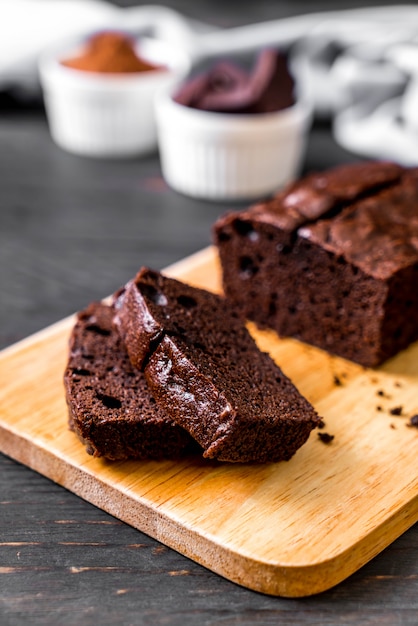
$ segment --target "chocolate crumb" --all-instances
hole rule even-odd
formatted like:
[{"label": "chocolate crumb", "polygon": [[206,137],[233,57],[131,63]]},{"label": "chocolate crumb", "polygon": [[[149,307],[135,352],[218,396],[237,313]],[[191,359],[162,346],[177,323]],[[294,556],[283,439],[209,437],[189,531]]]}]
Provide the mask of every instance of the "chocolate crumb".
[{"label": "chocolate crumb", "polygon": [[317,425],[318,430],[319,429],[323,429],[325,427],[325,423],[321,418]]},{"label": "chocolate crumb", "polygon": [[403,407],[401,406],[397,406],[399,407],[395,407],[389,410],[389,412],[391,415],[398,416],[402,415],[402,413]]},{"label": "chocolate crumb", "polygon": [[329,433],[317,433],[319,438],[323,443],[328,444],[334,439],[334,435],[330,435]]},{"label": "chocolate crumb", "polygon": [[377,411],[381,411],[383,410],[382,407],[383,406],[377,405],[376,408]]},{"label": "chocolate crumb", "polygon": [[391,430],[392,429],[396,429],[396,427],[392,422],[390,425]]},{"label": "chocolate crumb", "polygon": [[378,396],[383,397],[389,399],[392,397],[384,391],[380,389],[376,393]]},{"label": "chocolate crumb", "polygon": [[413,416],[412,416],[409,421],[407,425],[407,426],[411,427],[415,427],[418,428],[418,414],[417,414]]},{"label": "chocolate crumb", "polygon": [[342,382],[340,378],[336,375],[335,374],[333,378],[334,380],[334,384],[337,386],[342,386]]}]

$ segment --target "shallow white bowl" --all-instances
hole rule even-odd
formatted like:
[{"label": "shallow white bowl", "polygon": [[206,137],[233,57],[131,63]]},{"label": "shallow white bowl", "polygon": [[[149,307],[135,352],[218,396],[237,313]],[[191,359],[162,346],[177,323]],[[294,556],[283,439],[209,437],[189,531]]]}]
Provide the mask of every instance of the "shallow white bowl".
[{"label": "shallow white bowl", "polygon": [[272,113],[246,115],[213,113],[194,109],[176,103],[168,92],[158,94],[156,104],[158,139],[163,177],[173,189],[190,196],[214,200],[233,199],[253,199],[273,192],[297,176],[304,156],[311,119],[311,107],[305,102],[299,101],[291,107]]},{"label": "shallow white bowl", "polygon": [[75,48],[67,45],[64,49],[47,53],[40,59],[39,70],[45,105],[51,135],[57,144],[68,151],[88,156],[111,157],[127,157],[152,151],[157,145],[154,102],[157,91],[171,88],[187,74],[190,66],[189,59],[180,51],[158,40],[144,39],[138,45],[138,54],[146,60],[165,67],[167,69],[129,74],[107,74],[83,71],[63,66],[59,61],[73,56]]}]

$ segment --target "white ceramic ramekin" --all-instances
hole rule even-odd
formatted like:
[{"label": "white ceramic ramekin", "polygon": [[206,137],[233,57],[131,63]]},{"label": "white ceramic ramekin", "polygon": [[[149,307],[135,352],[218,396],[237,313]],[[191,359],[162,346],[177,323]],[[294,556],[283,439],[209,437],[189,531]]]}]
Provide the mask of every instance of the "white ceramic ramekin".
[{"label": "white ceramic ramekin", "polygon": [[185,76],[189,69],[189,60],[184,54],[163,42],[144,38],[138,46],[138,55],[167,69],[131,74],[105,74],[83,71],[63,66],[60,60],[74,55],[74,47],[67,46],[59,51],[46,53],[40,60],[39,69],[46,111],[51,134],[57,144],[68,151],[88,156],[109,157],[127,157],[145,153],[157,148],[157,142],[154,103],[156,93],[162,89],[170,89]]},{"label": "white ceramic ramekin", "polygon": [[307,103],[299,101],[293,106],[278,112],[248,115],[215,113],[193,109],[176,103],[168,92],[157,95],[156,110],[159,148],[163,175],[168,184],[174,189],[187,195],[213,200],[244,199],[253,199],[273,192],[297,176],[305,151],[308,133],[311,121],[311,108]]}]

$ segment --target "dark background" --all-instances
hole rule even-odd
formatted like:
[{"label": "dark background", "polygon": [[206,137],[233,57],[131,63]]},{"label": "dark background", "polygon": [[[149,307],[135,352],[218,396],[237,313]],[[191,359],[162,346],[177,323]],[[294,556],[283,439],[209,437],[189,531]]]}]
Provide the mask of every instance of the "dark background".
[{"label": "dark background", "polygon": [[[418,527],[412,528],[374,560],[342,584],[318,597],[294,600],[267,597],[236,586],[106,514],[7,457],[0,455],[0,624],[121,624],[172,625],[347,624],[418,624]],[[157,156],[118,161],[83,158],[64,152],[52,143],[41,102],[17,102],[11,93],[2,93],[0,97],[0,343],[1,349],[85,306],[89,301],[108,295],[129,279],[142,264],[160,269],[210,244],[210,228],[217,216],[231,208],[231,204],[197,201],[169,191],[162,179]],[[334,2],[270,1],[242,2],[174,0],[164,3],[188,15],[223,28],[313,11],[336,9]],[[328,125],[322,121],[313,127],[304,167],[305,171],[323,168],[357,158],[335,145]],[[338,2],[338,8],[362,6],[362,2]],[[139,5],[135,0],[114,2],[120,6]],[[390,4],[386,2],[368,2],[368,6]]]}]

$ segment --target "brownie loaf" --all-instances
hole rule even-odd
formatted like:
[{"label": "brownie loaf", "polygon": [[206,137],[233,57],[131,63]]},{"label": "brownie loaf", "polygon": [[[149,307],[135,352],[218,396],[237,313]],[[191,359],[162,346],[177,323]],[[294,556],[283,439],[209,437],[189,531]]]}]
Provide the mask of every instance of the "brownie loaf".
[{"label": "brownie loaf", "polygon": [[260,351],[239,317],[220,296],[192,287],[148,269],[144,267],[128,285],[116,304],[117,314],[115,318],[134,366],[142,369],[152,394],[160,406],[178,424],[187,430],[204,449],[204,457],[223,461],[242,462],[253,461],[260,462],[288,460],[306,440],[319,419],[312,407],[266,353]]},{"label": "brownie loaf", "polygon": [[143,374],[132,367],[125,349],[112,322],[114,314],[114,308],[97,302],[79,314],[70,341],[70,354],[64,378],[70,426],[84,444],[89,454],[114,460],[132,458],[139,459],[176,457],[185,452],[191,444],[196,445],[187,432],[178,426],[157,406],[148,389]]},{"label": "brownie loaf", "polygon": [[410,169],[386,162],[368,162],[341,166],[319,174],[313,174],[289,186],[271,200],[220,218],[214,226],[214,238],[220,254],[225,294],[242,314],[262,327],[274,328],[281,336],[291,336],[366,366],[376,366],[418,338],[418,185],[418,169]]}]

